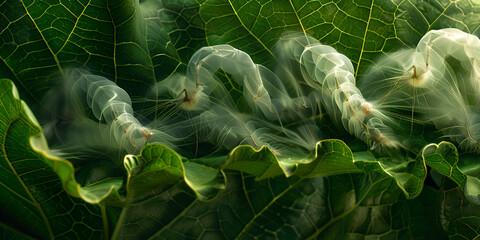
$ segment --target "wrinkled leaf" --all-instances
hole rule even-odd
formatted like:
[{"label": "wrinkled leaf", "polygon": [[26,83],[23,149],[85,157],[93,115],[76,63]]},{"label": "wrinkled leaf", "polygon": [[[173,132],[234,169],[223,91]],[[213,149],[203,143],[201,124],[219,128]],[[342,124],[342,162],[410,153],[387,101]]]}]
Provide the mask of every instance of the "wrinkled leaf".
[{"label": "wrinkled leaf", "polygon": [[326,176],[345,173],[353,173],[362,171],[353,164],[353,159],[352,152],[345,143],[340,140],[323,140],[317,143],[315,154],[308,155],[301,159],[295,158],[288,158],[280,156],[276,156],[267,146],[257,151],[250,146],[239,146],[231,152],[223,168],[237,170],[257,176],[257,180],[260,180],[280,175],[282,173],[287,176],[296,175],[304,177],[311,177]]},{"label": "wrinkled leaf", "polygon": [[89,204],[80,199],[72,197],[64,191],[68,188],[57,174],[62,172],[55,172],[50,166],[55,167],[54,160],[31,148],[30,143],[33,139],[41,137],[41,131],[37,121],[26,104],[19,99],[17,90],[11,81],[6,79],[0,79],[0,137],[1,141],[0,160],[0,216],[0,228],[4,229],[1,236],[10,238],[14,236],[38,239],[88,239],[92,238],[100,239],[110,231],[105,223],[115,224],[100,207]]},{"label": "wrinkled leaf", "polygon": [[369,152],[357,152],[354,154],[357,166],[358,166],[368,172],[371,171],[376,171],[383,172],[395,179],[396,183],[405,194],[407,198],[411,199],[416,197],[421,193],[427,172],[426,167],[420,153],[416,159],[408,159],[402,162],[397,161],[394,159],[386,157],[377,159]]},{"label": "wrinkled leaf", "polygon": [[[419,201],[412,202],[402,198],[402,193],[391,178],[385,175],[375,173],[367,174],[338,175],[324,178],[303,178],[295,177],[287,178],[281,176],[260,181],[240,173],[232,173],[227,176],[228,187],[213,202],[201,202],[194,199],[192,195],[185,195],[180,186],[174,187],[170,191],[154,197],[159,211],[153,211],[153,199],[132,207],[132,211],[124,215],[121,228],[123,231],[115,236],[125,239],[133,239],[137,237],[144,239],[251,239],[255,237],[262,239],[347,239],[357,236],[382,236],[387,239],[422,239],[426,234],[425,230],[430,223],[425,217],[426,212]],[[169,209],[164,207],[168,205],[173,207]]]},{"label": "wrinkled leaf", "polygon": [[266,147],[256,151],[251,146],[239,146],[231,152],[222,168],[237,170],[254,175],[259,180],[280,175],[290,176],[295,175],[305,177],[314,177],[335,175],[339,174],[378,171],[376,172],[384,173],[393,178],[409,199],[420,195],[427,172],[425,163],[420,154],[417,159],[404,162],[399,162],[394,159],[388,158],[375,158],[370,152],[357,152],[353,153],[347,145],[341,140],[323,140],[317,143],[316,149],[316,153],[301,159],[293,158],[286,160],[281,158],[281,156],[277,156]]},{"label": "wrinkled leaf", "polygon": [[210,200],[218,194],[218,190],[223,189],[225,184],[225,178],[223,174],[217,170],[192,162],[187,162],[183,163],[181,157],[171,149],[159,144],[151,144],[145,146],[138,156],[129,155],[125,157],[125,163],[128,174],[128,178],[126,188],[128,201],[138,201],[155,195],[161,193],[173,185],[183,181],[192,189],[197,197],[202,200]]}]

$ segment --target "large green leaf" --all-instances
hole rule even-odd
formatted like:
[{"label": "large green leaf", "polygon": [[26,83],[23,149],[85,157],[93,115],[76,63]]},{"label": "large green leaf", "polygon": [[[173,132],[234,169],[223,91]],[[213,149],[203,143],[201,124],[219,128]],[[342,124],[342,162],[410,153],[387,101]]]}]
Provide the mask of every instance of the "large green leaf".
[{"label": "large green leaf", "polygon": [[323,140],[317,143],[316,153],[301,159],[292,158],[285,160],[276,156],[266,146],[257,151],[249,146],[240,146],[233,150],[222,167],[226,169],[238,170],[256,176],[258,180],[274,177],[282,174],[286,176],[298,175],[304,177],[310,177],[327,176],[345,173],[355,173],[361,171],[367,173],[374,171],[386,174],[394,179],[398,185],[409,199],[417,197],[421,193],[427,173],[427,165],[456,182],[465,192],[468,199],[475,203],[480,204],[480,164],[476,155],[469,155],[462,158],[462,165],[458,165],[459,157],[456,147],[451,143],[445,141],[438,144],[429,144],[422,149],[416,159],[407,159],[407,161],[400,161],[388,157],[376,158],[369,152],[352,152],[346,144],[339,140]]},{"label": "large green leaf", "polygon": [[224,164],[222,168],[237,170],[257,176],[257,180],[274,177],[283,173],[286,176],[296,175],[304,177],[311,177],[326,176],[345,173],[351,173],[360,172],[361,170],[357,168],[353,162],[353,158],[351,150],[340,140],[323,140],[317,143],[315,154],[308,155],[303,158],[286,158],[277,157],[267,146],[257,151],[252,146],[240,146],[233,150]]},{"label": "large green leaf", "polygon": [[233,172],[228,175],[228,186],[213,202],[203,202],[196,200],[193,195],[184,193],[182,186],[174,186],[169,191],[131,206],[129,214],[124,214],[117,227],[120,231],[114,236],[124,239],[249,239],[255,238],[267,239],[423,239],[431,223],[426,218],[426,209],[419,200],[405,200],[402,193],[391,178],[385,175],[376,173],[367,174],[339,175],[323,178],[279,177],[258,181],[252,176]]},{"label": "large green leaf", "polygon": [[[84,187],[75,180],[74,168],[70,162],[56,157],[48,149],[37,121],[25,103],[18,99],[18,92],[10,80],[0,79],[0,87],[1,112],[0,119],[0,136],[3,140],[0,163],[0,189],[2,197],[2,216],[0,224],[6,236],[17,236],[47,239],[52,238],[98,238],[103,235],[108,236],[115,225],[117,219],[131,208],[125,207],[119,216],[118,209],[104,206],[106,205],[122,206],[131,205],[149,199],[164,192],[175,185],[182,184],[184,192],[202,200],[214,199],[220,189],[224,188],[225,176],[217,170],[192,162],[183,162],[180,156],[171,150],[159,144],[146,145],[139,156],[126,155],[125,163],[128,174],[124,195],[119,192],[123,184],[121,179],[107,178]],[[159,205],[154,205],[157,210]],[[69,195],[82,198],[74,198]]]},{"label": "large green leaf", "polygon": [[63,76],[64,69],[70,67],[85,67],[91,71],[113,80],[122,87],[129,89],[134,96],[144,96],[144,92],[154,81],[153,66],[147,46],[146,29],[146,23],[141,13],[137,9],[137,1],[133,0],[109,1],[98,0],[62,1],[56,0],[52,1],[42,0],[29,1],[15,0],[2,0],[0,4],[0,58],[0,77],[6,77],[14,80],[15,84],[20,87],[22,96],[26,96],[37,102],[53,87],[57,85]]},{"label": "large green leaf", "polygon": [[206,24],[205,28],[208,42],[210,45],[227,43],[251,54],[255,61],[261,64],[274,61],[275,57],[272,52],[276,42],[285,31],[299,31],[310,35],[317,39],[323,44],[333,46],[341,53],[346,55],[353,63],[356,69],[356,73],[361,75],[378,56],[405,46],[414,46],[423,35],[429,30],[449,27],[455,27],[472,34],[476,34],[480,25],[479,16],[480,3],[472,1],[397,1],[393,0],[385,1],[381,0],[359,1],[346,0],[336,1],[324,0],[290,1],[214,0],[207,0],[201,6],[200,13]]},{"label": "large green leaf", "polygon": [[74,198],[67,194],[60,178],[50,167],[46,156],[33,150],[30,146],[30,142],[35,138],[41,137],[41,130],[27,105],[19,99],[17,90],[10,80],[0,79],[0,183],[0,228],[4,229],[1,236],[13,236],[18,233],[20,237],[39,239],[86,239],[93,238],[98,239],[109,234],[108,222],[111,226],[116,223],[107,216],[107,209],[85,203],[82,199]]},{"label": "large green leaf", "polygon": [[[455,146],[445,143],[427,146],[416,158],[401,162],[387,158],[376,158],[368,152],[351,152],[353,148],[338,140],[321,141],[313,153],[297,159],[279,158],[266,147],[257,152],[252,147],[240,146],[227,156],[194,160],[183,159],[170,149],[160,145],[148,145],[139,156],[129,156],[124,160],[128,166],[124,180],[119,176],[95,179],[95,171],[80,175],[90,180],[86,186],[79,185],[74,175],[87,168],[75,169],[71,163],[53,156],[41,136],[38,126],[19,100],[11,101],[12,84],[5,80],[0,91],[6,90],[7,95],[0,95],[0,125],[5,124],[0,174],[2,197],[0,236],[7,238],[99,238],[115,228],[113,237],[130,239],[147,238],[185,239],[190,238],[249,238],[386,239],[423,239],[434,221],[427,221],[434,199],[422,192],[428,165],[457,182],[445,192],[443,217],[448,224],[445,228],[453,237],[462,235],[472,239],[476,233],[478,213],[474,211],[458,213],[458,209],[466,210],[475,209],[480,198],[479,165],[476,156],[459,158]],[[0,77],[10,77],[22,89],[21,94],[37,102],[60,81],[64,68],[83,66],[118,83],[134,97],[145,97],[150,84],[176,73],[184,73],[190,56],[201,46],[228,43],[249,53],[257,63],[274,64],[273,47],[285,29],[307,33],[347,55],[355,65],[357,77],[380,55],[405,46],[413,46],[430,28],[455,27],[476,35],[480,23],[478,3],[470,1],[248,1],[206,0],[142,1],[126,0],[122,1],[82,0],[78,1],[0,0]],[[98,162],[89,166],[92,170],[108,169],[110,165]],[[228,170],[228,187],[224,190],[225,177],[219,168]],[[229,82],[229,74],[218,71],[225,83]],[[103,207],[110,204],[124,208]],[[82,199],[72,198],[66,192]]]}]

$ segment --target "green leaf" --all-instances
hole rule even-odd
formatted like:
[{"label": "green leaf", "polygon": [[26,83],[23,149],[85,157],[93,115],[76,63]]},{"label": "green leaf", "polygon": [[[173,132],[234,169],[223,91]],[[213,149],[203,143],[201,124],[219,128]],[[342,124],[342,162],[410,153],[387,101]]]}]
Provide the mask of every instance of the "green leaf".
[{"label": "green leaf", "polygon": [[404,161],[398,161],[398,159],[386,157],[376,159],[370,152],[356,152],[354,154],[355,162],[357,166],[367,172],[372,171],[376,171],[383,172],[392,177],[408,199],[416,198],[421,193],[425,179],[427,174],[427,170],[421,154],[418,155],[416,159],[407,159]]},{"label": "green leaf", "polygon": [[297,175],[307,177],[313,177],[335,175],[346,173],[354,173],[362,171],[355,166],[352,152],[348,146],[344,142],[340,140],[323,140],[316,144],[316,152],[315,157],[313,161],[307,162],[300,164],[295,172]]},{"label": "green leaf", "polygon": [[125,162],[128,173],[128,178],[126,187],[127,203],[123,208],[112,239],[144,239],[150,236],[152,230],[166,225],[175,218],[175,214],[181,214],[190,202],[199,201],[203,202],[214,199],[225,186],[225,175],[217,170],[194,162],[183,162],[180,156],[172,150],[160,144],[152,144],[144,146],[139,156],[126,155]]},{"label": "green leaf", "polygon": [[393,0],[385,1],[376,0],[359,2],[350,0],[337,2],[317,0],[299,1],[240,1],[208,0],[201,4],[200,13],[205,22],[207,40],[210,45],[221,44],[230,44],[235,47],[251,54],[255,62],[263,64],[276,60],[272,52],[276,42],[285,31],[296,31],[308,34],[319,40],[323,44],[332,46],[351,60],[356,70],[356,75],[361,75],[376,58],[385,53],[407,46],[413,47],[428,30],[441,28],[454,27],[473,34],[477,33],[480,24],[478,11],[480,7],[479,3],[468,1],[397,1]]},{"label": "green leaf", "polygon": [[478,156],[473,154],[465,154],[459,157],[458,166],[462,173],[466,175],[466,180],[464,189],[463,189],[468,199],[473,203],[480,204],[480,162]]},{"label": "green leaf", "polygon": [[[75,177],[74,168],[70,162],[49,155],[46,145],[40,148],[37,144],[32,143],[32,149],[46,156],[46,163],[51,166],[60,177],[66,190],[73,196],[81,198],[90,204],[94,204],[124,207],[129,204],[146,198],[150,198],[165,191],[171,186],[183,182],[186,184],[185,191],[193,191],[196,196],[201,200],[207,201],[213,199],[225,185],[225,177],[221,171],[193,162],[187,162],[183,163],[181,157],[171,149],[160,144],[152,144],[146,145],[138,156],[130,155],[125,155],[124,164],[128,174],[125,186],[123,180],[116,178],[106,178],[83,187],[77,182]],[[120,192],[123,187],[125,188],[125,194]]]},{"label": "green leaf", "polygon": [[263,147],[257,151],[252,147],[246,145],[237,147],[230,153],[228,158],[221,168],[225,169],[229,169],[236,170],[254,175],[257,180],[274,177],[285,173],[275,155],[271,151],[268,147]]},{"label": "green leaf", "polygon": [[478,216],[480,216],[480,205],[470,202],[466,197],[461,187],[451,180],[445,177],[439,195],[439,204],[440,218],[442,226],[451,239],[477,239],[480,234],[480,220]]},{"label": "green leaf", "polygon": [[478,163],[478,156],[474,155],[467,155],[461,158],[459,156],[457,149],[452,143],[446,142],[442,142],[438,144],[428,144],[422,151],[426,164],[448,178],[455,182],[462,190],[466,194],[466,198],[473,203],[480,204],[480,174],[479,176],[480,163]]},{"label": "green leaf", "polygon": [[183,177],[183,165],[180,158],[172,151],[163,147],[164,146],[155,147],[151,145],[145,146],[139,156],[126,155],[124,163],[128,173],[128,180],[126,186],[127,196],[131,202],[137,199],[143,199],[145,194],[150,195],[150,192],[156,191],[153,189],[160,189],[161,192],[166,188],[180,181]]},{"label": "green leaf", "polygon": [[232,150],[227,160],[223,166],[224,169],[230,169],[237,170],[257,176],[257,180],[274,177],[283,173],[286,176],[296,175],[304,177],[313,177],[326,176],[345,173],[353,173],[362,171],[354,165],[352,153],[346,144],[340,140],[333,139],[329,140],[322,140],[317,143],[316,150],[314,154],[307,155],[303,158],[298,158],[286,156],[276,156],[267,146],[257,151],[252,146],[240,146]]},{"label": "green leaf", "polygon": [[480,179],[471,176],[467,176],[467,179],[464,188],[465,193],[467,197],[471,202],[475,203],[480,204]]},{"label": "green leaf", "polygon": [[274,177],[283,173],[286,176],[290,176],[295,175],[303,177],[314,177],[335,175],[347,173],[369,172],[374,171],[386,174],[394,179],[409,199],[414,198],[419,195],[422,190],[427,171],[424,161],[420,154],[418,159],[399,162],[391,158],[376,158],[369,152],[357,152],[353,153],[350,149],[343,141],[335,139],[319,141],[316,146],[316,152],[308,155],[302,158],[276,156],[267,146],[257,151],[250,146],[239,146],[232,151],[223,166],[224,169],[229,169],[236,170],[254,175],[257,180]]},{"label": "green leaf", "polygon": [[57,0],[51,1],[39,1],[5,0],[0,2],[0,30],[0,77],[6,77],[14,80],[21,90],[21,94],[38,103],[47,92],[61,81],[64,69],[70,67],[84,67],[97,74],[102,75],[114,81],[122,87],[128,89],[135,96],[144,96],[144,92],[155,82],[152,62],[147,45],[145,21],[141,13],[137,9],[137,1],[133,0],[110,1],[88,0],[62,2]]},{"label": "green leaf", "polygon": [[[39,136],[30,140],[30,147],[36,152],[44,156],[45,163],[53,169],[59,176],[66,191],[72,196],[81,198],[87,202],[93,204],[121,206],[123,201],[122,197],[119,192],[119,190],[122,184],[122,180],[117,178],[112,178],[108,177],[84,187],[81,186],[77,181],[75,177],[75,169],[72,163],[66,160],[60,158],[52,154],[43,136],[39,131]],[[38,130],[40,128],[37,123]],[[32,118],[33,114],[31,114]]]},{"label": "green leaf", "polygon": [[53,160],[35,150],[30,146],[31,142],[41,137],[41,131],[37,121],[26,104],[19,99],[17,90],[11,81],[6,79],[0,79],[0,137],[1,141],[0,162],[0,227],[7,237],[14,236],[22,238],[47,239],[87,239],[92,238],[99,239],[109,234],[110,230],[106,224],[110,221],[100,207],[87,204],[83,200],[71,197],[64,189],[69,189],[57,174],[64,172],[52,170],[51,166],[62,168],[61,164],[57,166]]},{"label": "green leaf", "polygon": [[[388,176],[375,173],[369,174],[349,174],[320,178],[279,177],[258,181],[253,177],[236,172],[228,174],[228,186],[213,202],[201,202],[184,193],[178,185],[167,192],[132,207],[128,214],[123,214],[122,232],[114,235],[123,239],[141,238],[146,239],[251,239],[255,237],[262,239],[347,239],[356,237],[378,239],[382,237],[386,239],[422,239],[426,234],[425,230],[430,222],[425,218],[426,213],[419,200],[414,202],[405,200],[394,182]],[[171,209],[164,208],[170,203]],[[157,202],[156,208],[151,204]]]},{"label": "green leaf", "polygon": [[226,178],[223,172],[220,172],[216,169],[209,168],[205,166],[192,162],[187,162],[184,164],[185,170],[185,180],[189,187],[193,189],[196,195],[199,200],[212,200],[218,195],[219,191],[225,189],[225,184]]},{"label": "green leaf", "polygon": [[[475,238],[479,213],[475,213],[480,194],[480,165],[476,156],[459,156],[452,144],[429,145],[415,158],[402,162],[389,158],[376,158],[368,152],[352,152],[353,147],[339,140],[325,140],[318,143],[315,151],[301,156],[276,156],[268,147],[255,151],[252,147],[240,146],[227,157],[187,160],[162,145],[148,145],[139,156],[127,156],[128,171],[125,180],[109,171],[111,164],[89,162],[91,168],[75,169],[72,164],[51,154],[32,115],[20,101],[3,101],[13,96],[0,94],[0,127],[5,124],[3,145],[0,172],[1,209],[0,236],[7,238],[101,238],[115,226],[113,238],[135,239],[154,238],[178,239],[195,238],[249,239],[254,237],[289,239],[305,238],[336,239],[422,239],[433,230],[431,208],[436,199],[423,188],[427,165],[456,181],[443,193],[442,218],[451,237],[466,236],[471,239]],[[21,94],[37,102],[61,80],[63,68],[81,66],[115,81],[136,99],[145,97],[152,84],[175,73],[183,73],[193,52],[205,45],[230,44],[249,53],[257,63],[274,64],[273,50],[275,43],[286,29],[307,33],[347,55],[353,61],[358,77],[380,55],[405,46],[413,46],[430,29],[454,27],[476,34],[480,25],[478,3],[467,1],[274,1],[177,0],[169,1],[143,1],[139,4],[134,0],[108,1],[95,0],[63,1],[42,1],[0,0],[0,77],[12,78],[22,90]],[[217,73],[226,85],[230,80],[228,74],[221,71]],[[226,190],[224,172],[218,169],[230,170]],[[7,92],[14,86],[7,82],[0,89]],[[231,95],[241,91],[230,83]],[[71,198],[65,191],[82,199]],[[37,113],[43,112],[42,108],[34,108]],[[123,206],[117,208],[104,205]]]},{"label": "green leaf", "polygon": [[210,200],[216,196],[219,190],[224,188],[225,182],[225,178],[223,174],[217,170],[192,162],[187,162],[183,163],[181,157],[172,150],[160,144],[149,144],[144,147],[139,156],[126,155],[124,163],[128,173],[128,178],[126,187],[127,195],[127,201],[132,202],[159,194],[176,184],[184,181],[194,192],[197,197],[201,200]]},{"label": "green leaf", "polygon": [[466,181],[466,177],[460,170],[457,165],[459,160],[457,148],[452,143],[446,142],[442,142],[439,144],[430,144],[425,147],[422,151],[423,158],[424,158],[426,163],[434,169],[443,175],[448,177],[454,181],[460,186],[464,186]]}]

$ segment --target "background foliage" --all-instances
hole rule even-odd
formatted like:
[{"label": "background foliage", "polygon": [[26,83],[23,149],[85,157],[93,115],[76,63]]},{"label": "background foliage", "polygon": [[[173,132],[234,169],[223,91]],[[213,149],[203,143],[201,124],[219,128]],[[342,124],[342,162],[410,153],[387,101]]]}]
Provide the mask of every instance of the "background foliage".
[{"label": "background foliage", "polygon": [[[338,135],[342,140],[323,140],[317,144],[317,149],[304,159],[297,159],[286,165],[278,160],[267,147],[258,151],[241,145],[229,153],[204,159],[184,159],[162,145],[148,145],[140,155],[126,158],[129,167],[115,166],[92,159],[79,167],[51,155],[41,134],[41,129],[34,115],[40,118],[50,111],[41,101],[61,80],[65,68],[83,66],[92,72],[113,80],[133,97],[143,97],[151,85],[177,72],[184,73],[191,55],[203,45],[229,44],[248,53],[256,63],[274,67],[276,59],[271,50],[282,33],[288,30],[303,32],[336,49],[354,63],[357,79],[380,55],[405,47],[413,47],[428,30],[451,27],[476,35],[480,24],[480,4],[473,1],[271,1],[181,0],[164,1],[104,0],[49,1],[3,0],[0,4],[0,79],[0,162],[0,237],[7,239],[96,239],[100,238],[147,239],[326,239],[474,239],[479,235],[480,171],[477,156],[459,155],[454,145],[446,142],[425,146],[416,159],[408,162],[395,162],[390,159],[376,159],[350,137]],[[433,178],[440,188],[434,188]]]}]

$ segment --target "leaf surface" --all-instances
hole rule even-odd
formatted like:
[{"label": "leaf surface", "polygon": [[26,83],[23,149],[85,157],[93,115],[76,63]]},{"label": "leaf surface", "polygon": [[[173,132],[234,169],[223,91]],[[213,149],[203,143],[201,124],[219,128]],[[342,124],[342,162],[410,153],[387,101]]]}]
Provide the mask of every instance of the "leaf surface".
[{"label": "leaf surface", "polygon": [[0,4],[0,30],[0,77],[6,77],[12,79],[21,90],[21,94],[34,102],[39,103],[48,91],[59,83],[63,77],[64,69],[70,67],[85,67],[94,73],[102,75],[114,81],[124,88],[131,89],[130,93],[136,96],[143,96],[147,88],[155,82],[153,67],[148,49],[146,35],[146,24],[142,14],[137,10],[136,0],[106,1],[92,0],[70,1],[48,1],[38,0],[32,1],[12,0],[2,0]]},{"label": "leaf surface", "polygon": [[480,234],[480,205],[470,202],[466,197],[461,187],[451,180],[447,178],[444,178],[439,196],[439,204],[440,218],[442,226],[451,239],[477,239]]},{"label": "leaf surface", "polygon": [[[202,202],[194,199],[192,195],[185,195],[181,190],[181,186],[174,187],[167,192],[133,207],[129,214],[125,214],[122,236],[129,240],[139,236],[146,239],[251,239],[255,237],[266,239],[346,239],[358,237],[380,239],[381,237],[389,239],[422,239],[425,235],[424,229],[429,224],[425,217],[425,212],[418,201],[413,202],[404,199],[401,192],[390,177],[379,174],[347,174],[321,178],[301,178],[297,177],[287,178],[281,176],[256,182],[254,177],[236,172],[227,175],[229,185],[213,202]],[[153,201],[157,202],[157,212],[152,205]],[[141,212],[138,216],[133,209]]]},{"label": "leaf surface", "polygon": [[339,1],[310,0],[304,1],[279,1],[207,0],[201,5],[200,13],[205,22],[207,40],[210,45],[226,43],[249,53],[256,63],[263,64],[274,61],[273,49],[276,42],[285,31],[296,31],[305,33],[317,39],[323,44],[332,46],[351,60],[356,70],[356,75],[361,75],[376,58],[383,54],[404,47],[413,47],[428,30],[450,27],[454,27],[476,35],[480,25],[479,14],[480,5],[476,2],[466,1],[382,1],[378,0],[362,1],[343,0]]},{"label": "leaf surface", "polygon": [[0,79],[0,196],[0,227],[4,236],[37,239],[76,239],[101,238],[110,231],[107,226],[102,224],[103,220],[110,221],[105,214],[99,207],[88,204],[80,199],[72,197],[66,192],[63,183],[56,172],[52,170],[49,158],[33,149],[30,144],[33,139],[42,137],[40,128],[35,118],[26,104],[19,99],[17,90],[11,81],[6,79]]}]

